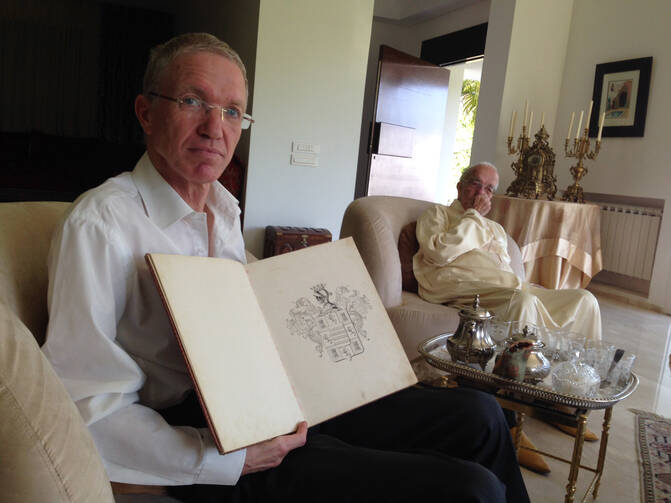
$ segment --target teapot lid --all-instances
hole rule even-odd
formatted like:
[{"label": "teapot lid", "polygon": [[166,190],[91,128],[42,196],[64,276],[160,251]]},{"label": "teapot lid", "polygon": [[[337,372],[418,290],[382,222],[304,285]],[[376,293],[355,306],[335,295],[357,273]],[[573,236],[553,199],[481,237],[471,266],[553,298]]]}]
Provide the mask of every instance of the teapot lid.
[{"label": "teapot lid", "polygon": [[531,343],[532,346],[536,348],[541,348],[545,346],[545,345],[542,341],[538,340],[537,336],[529,326],[525,325],[521,333],[516,333],[511,336],[512,341],[516,342],[520,342],[525,341]]},{"label": "teapot lid", "polygon": [[477,293],[473,302],[472,306],[463,308],[459,312],[460,317],[473,320],[486,320],[491,319],[494,315],[490,312],[485,309],[480,307],[480,297]]}]

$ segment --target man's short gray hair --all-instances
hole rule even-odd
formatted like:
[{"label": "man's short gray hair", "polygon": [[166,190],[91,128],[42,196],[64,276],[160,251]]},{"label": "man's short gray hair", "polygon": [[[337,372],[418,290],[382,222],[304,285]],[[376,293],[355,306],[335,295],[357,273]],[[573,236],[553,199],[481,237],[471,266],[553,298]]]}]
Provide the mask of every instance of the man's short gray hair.
[{"label": "man's short gray hair", "polygon": [[[480,162],[474,164],[463,170],[460,178],[459,183],[466,184],[472,181],[475,177],[475,171],[477,167],[482,166],[487,166],[493,169],[498,173],[498,170],[495,165],[489,162],[484,161]],[[495,191],[498,187],[498,183],[495,189]]]},{"label": "man's short gray hair", "polygon": [[175,37],[162,44],[158,45],[151,49],[143,81],[143,94],[147,95],[150,92],[158,92],[157,86],[167,67],[180,55],[195,52],[208,52],[220,55],[234,62],[240,69],[245,82],[246,93],[248,94],[248,84],[246,70],[241,58],[229,45],[213,35],[206,33],[187,33]]}]

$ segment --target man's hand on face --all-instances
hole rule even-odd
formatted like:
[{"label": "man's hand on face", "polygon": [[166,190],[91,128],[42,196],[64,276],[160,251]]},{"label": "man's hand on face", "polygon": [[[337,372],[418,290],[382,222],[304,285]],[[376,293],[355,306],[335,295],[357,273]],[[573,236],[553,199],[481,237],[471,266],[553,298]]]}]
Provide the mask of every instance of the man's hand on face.
[{"label": "man's hand on face", "polygon": [[491,208],[491,196],[483,194],[479,194],[475,196],[473,204],[473,208],[477,211],[483,216],[486,216],[489,212]]},{"label": "man's hand on face", "polygon": [[266,470],[278,466],[289,452],[294,449],[302,446],[306,443],[307,425],[306,421],[298,424],[296,433],[279,436],[269,440],[255,444],[247,448],[245,461],[241,475]]}]

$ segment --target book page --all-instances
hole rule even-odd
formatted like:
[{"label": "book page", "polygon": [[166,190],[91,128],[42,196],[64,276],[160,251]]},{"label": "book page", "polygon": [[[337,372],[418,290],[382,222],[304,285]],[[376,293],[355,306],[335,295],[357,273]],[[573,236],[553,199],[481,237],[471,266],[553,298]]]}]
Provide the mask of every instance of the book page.
[{"label": "book page", "polygon": [[310,426],[416,383],[416,378],[369,275],[352,239],[347,239],[310,247],[246,265],[250,280],[302,409]]},{"label": "book page", "polygon": [[148,262],[158,277],[159,287],[195,382],[220,451],[227,452],[295,430],[296,426],[303,418],[289,381],[284,371],[243,265],[233,260],[158,254],[149,254]]}]

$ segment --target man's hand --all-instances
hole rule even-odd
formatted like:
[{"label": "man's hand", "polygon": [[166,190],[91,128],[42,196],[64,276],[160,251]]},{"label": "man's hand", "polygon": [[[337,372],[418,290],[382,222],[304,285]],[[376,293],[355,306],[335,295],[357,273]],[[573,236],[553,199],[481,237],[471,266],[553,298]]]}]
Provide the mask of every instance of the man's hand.
[{"label": "man's hand", "polygon": [[299,423],[296,432],[292,434],[279,436],[275,438],[253,445],[247,448],[245,461],[241,475],[261,471],[278,466],[289,452],[294,449],[302,446],[306,443],[307,423],[303,421]]},{"label": "man's hand", "polygon": [[477,211],[483,216],[490,212],[491,206],[491,196],[483,194],[477,194],[474,199],[473,208]]}]

